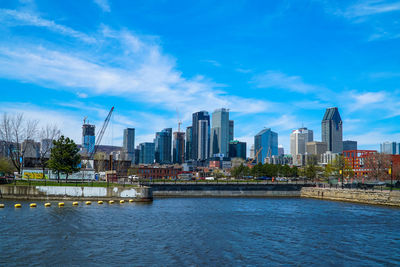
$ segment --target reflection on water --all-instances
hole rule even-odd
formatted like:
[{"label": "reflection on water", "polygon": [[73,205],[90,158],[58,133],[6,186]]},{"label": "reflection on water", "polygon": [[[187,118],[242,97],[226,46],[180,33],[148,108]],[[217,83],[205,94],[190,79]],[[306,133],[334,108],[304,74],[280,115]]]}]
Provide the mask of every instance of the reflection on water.
[{"label": "reflection on water", "polygon": [[400,209],[306,199],[250,199],[196,198],[194,199],[157,199],[152,203],[130,203],[109,205],[93,203],[87,207],[82,201],[78,207],[72,207],[72,202],[65,202],[65,207],[59,208],[54,201],[49,209],[43,206],[44,202],[37,202],[38,208],[29,208],[29,202],[18,202],[23,204],[22,209],[15,209],[13,201],[0,201],[7,206],[0,210],[0,265],[124,265],[167,265],[171,266],[184,265],[211,265],[215,266],[238,265],[314,265],[322,266],[332,265],[398,265],[400,261]]}]

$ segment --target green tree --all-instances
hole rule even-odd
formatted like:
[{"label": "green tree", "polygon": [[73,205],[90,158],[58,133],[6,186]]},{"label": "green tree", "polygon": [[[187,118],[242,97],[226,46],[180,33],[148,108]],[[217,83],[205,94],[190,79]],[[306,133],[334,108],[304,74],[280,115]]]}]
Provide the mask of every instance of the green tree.
[{"label": "green tree", "polygon": [[60,178],[60,173],[65,173],[67,180],[69,175],[79,171],[79,167],[78,166],[81,160],[79,153],[78,155],[79,150],[76,144],[72,140],[67,137],[62,136],[57,140],[53,140],[53,147],[51,150],[51,154],[50,158],[48,162],[48,167],[57,173],[58,182]]},{"label": "green tree", "polygon": [[12,174],[16,169],[13,165],[9,159],[3,157],[1,158],[0,159],[0,171],[1,175],[6,174]]},{"label": "green tree", "polygon": [[354,177],[354,172],[352,169],[352,168],[348,162],[343,155],[340,155],[336,157],[332,163],[332,173],[336,174],[336,176],[340,178],[341,176],[341,170],[343,173],[343,177]]}]

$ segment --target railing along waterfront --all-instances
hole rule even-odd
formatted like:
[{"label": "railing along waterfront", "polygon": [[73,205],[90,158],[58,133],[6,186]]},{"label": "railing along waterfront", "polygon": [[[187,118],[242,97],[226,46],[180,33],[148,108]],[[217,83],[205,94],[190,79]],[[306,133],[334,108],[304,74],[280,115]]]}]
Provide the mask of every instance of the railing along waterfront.
[{"label": "railing along waterfront", "polygon": [[138,181],[139,185],[147,186],[156,185],[170,185],[174,184],[185,185],[288,185],[286,184],[294,185],[315,186],[316,184],[315,182],[306,180],[287,181],[255,180],[188,180],[179,180],[157,179],[158,180],[152,179],[141,179]]}]

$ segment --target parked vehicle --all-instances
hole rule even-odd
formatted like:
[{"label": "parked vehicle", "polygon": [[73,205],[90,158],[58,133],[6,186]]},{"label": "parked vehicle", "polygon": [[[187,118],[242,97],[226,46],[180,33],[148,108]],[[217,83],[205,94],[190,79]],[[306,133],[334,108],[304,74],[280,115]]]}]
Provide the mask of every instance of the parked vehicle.
[{"label": "parked vehicle", "polygon": [[262,176],[260,177],[256,177],[255,180],[272,180],[272,178],[270,177]]}]

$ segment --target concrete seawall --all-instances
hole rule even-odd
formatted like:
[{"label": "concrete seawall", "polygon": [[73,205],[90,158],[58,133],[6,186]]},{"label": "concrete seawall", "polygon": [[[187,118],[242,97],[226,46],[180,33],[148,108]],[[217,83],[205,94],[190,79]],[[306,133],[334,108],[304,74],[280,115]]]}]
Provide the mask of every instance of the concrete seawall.
[{"label": "concrete seawall", "polygon": [[87,187],[65,186],[23,186],[1,185],[0,186],[1,197],[5,199],[15,199],[38,200],[91,200],[96,199],[96,200],[121,199],[128,198],[137,201],[152,201],[152,192],[151,188],[147,187]]},{"label": "concrete seawall", "polygon": [[376,190],[348,189],[342,189],[309,187],[307,188],[305,187],[301,189],[301,197],[308,198],[323,199],[327,200],[342,201],[359,203],[379,205],[398,206],[400,207],[400,191],[394,190],[396,191],[382,190],[384,191]]},{"label": "concrete seawall", "polygon": [[155,184],[151,186],[152,188],[154,197],[300,197],[302,185],[290,184]]}]

